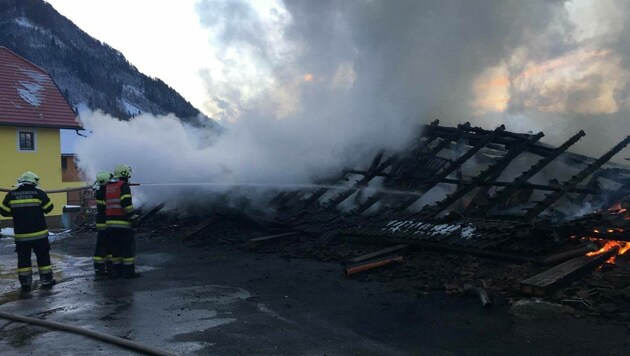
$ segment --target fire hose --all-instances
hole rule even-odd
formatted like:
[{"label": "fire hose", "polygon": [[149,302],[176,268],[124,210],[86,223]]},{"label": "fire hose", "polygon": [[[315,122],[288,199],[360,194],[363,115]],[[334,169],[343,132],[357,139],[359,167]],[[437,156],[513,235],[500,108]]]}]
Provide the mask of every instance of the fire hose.
[{"label": "fire hose", "polygon": [[[93,189],[93,188],[92,184],[88,186],[73,187],[65,188],[48,190],[44,190],[45,193],[49,194],[58,193],[62,193],[74,191],[89,190]],[[7,188],[0,188],[0,192],[10,192],[16,188],[11,189]],[[141,184],[139,183],[129,183],[130,186],[138,186]]]},{"label": "fire hose", "polygon": [[0,311],[0,317],[6,319],[29,324],[36,325],[86,336],[112,344],[134,350],[148,355],[167,356],[174,356],[175,354],[146,345],[142,344],[126,339],[86,329],[58,322],[22,316],[8,313]]}]

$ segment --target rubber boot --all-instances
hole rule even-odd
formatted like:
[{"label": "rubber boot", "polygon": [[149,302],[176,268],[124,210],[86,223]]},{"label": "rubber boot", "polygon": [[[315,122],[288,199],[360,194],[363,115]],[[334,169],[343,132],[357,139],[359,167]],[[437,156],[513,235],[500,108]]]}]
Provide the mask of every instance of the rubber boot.
[{"label": "rubber boot", "polygon": [[105,268],[106,274],[111,277],[111,276],[113,273],[113,266],[112,255],[110,254],[109,253],[106,257]]},{"label": "rubber boot", "polygon": [[56,283],[56,279],[53,279],[53,275],[51,271],[50,273],[40,273],[40,280],[41,288],[44,289],[49,289],[53,287]]},{"label": "rubber boot", "polygon": [[140,273],[136,273],[135,270],[135,264],[125,264],[123,267],[123,278],[127,279],[136,278],[141,276]]},{"label": "rubber boot", "polygon": [[19,276],[19,280],[21,287],[21,291],[25,293],[27,293],[31,291],[32,287],[32,276]]},{"label": "rubber boot", "polygon": [[106,266],[104,262],[100,261],[101,262],[94,262],[94,266],[95,276],[99,277],[100,276],[106,276]]},{"label": "rubber boot", "polygon": [[122,263],[114,263],[113,266],[113,268],[111,276],[112,279],[117,279],[122,278],[123,274],[123,267]]}]

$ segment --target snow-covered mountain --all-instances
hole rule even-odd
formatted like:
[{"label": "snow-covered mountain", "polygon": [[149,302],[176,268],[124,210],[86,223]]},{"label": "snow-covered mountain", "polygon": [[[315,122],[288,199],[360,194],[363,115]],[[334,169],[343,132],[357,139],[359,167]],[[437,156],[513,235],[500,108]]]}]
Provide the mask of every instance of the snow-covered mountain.
[{"label": "snow-covered mountain", "polygon": [[159,79],[149,77],[139,72],[120,52],[90,36],[65,17],[60,14],[49,4],[42,0],[0,0],[0,46],[4,46],[46,70],[52,77],[68,101],[77,111],[84,108],[99,109],[118,118],[128,119],[141,113],[160,115],[172,113],[186,122],[214,126],[214,121],[201,113],[173,89]]}]

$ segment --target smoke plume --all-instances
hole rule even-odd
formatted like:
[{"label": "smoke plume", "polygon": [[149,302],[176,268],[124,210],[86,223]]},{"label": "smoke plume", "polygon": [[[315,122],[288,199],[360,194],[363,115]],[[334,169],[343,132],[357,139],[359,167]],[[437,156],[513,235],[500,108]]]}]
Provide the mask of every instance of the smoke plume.
[{"label": "smoke plume", "polygon": [[628,16],[630,8],[623,0],[520,1],[451,0],[361,1],[357,0],[291,1],[200,0],[197,6],[200,22],[214,33],[208,42],[214,47],[218,66],[199,70],[206,84],[207,100],[204,106],[226,129],[218,136],[185,126],[173,117],[152,118],[145,115],[124,123],[97,113],[83,118],[95,133],[80,146],[79,156],[90,175],[123,161],[133,165],[139,180],[154,182],[225,182],[306,183],[346,166],[367,162],[377,149],[397,150],[408,144],[421,125],[438,118],[442,124],[452,125],[466,121],[490,129],[502,123],[515,132],[546,131],[545,142],[559,144],[582,128],[588,134],[576,148],[583,153],[599,155],[630,132],[627,115],[630,110]]}]

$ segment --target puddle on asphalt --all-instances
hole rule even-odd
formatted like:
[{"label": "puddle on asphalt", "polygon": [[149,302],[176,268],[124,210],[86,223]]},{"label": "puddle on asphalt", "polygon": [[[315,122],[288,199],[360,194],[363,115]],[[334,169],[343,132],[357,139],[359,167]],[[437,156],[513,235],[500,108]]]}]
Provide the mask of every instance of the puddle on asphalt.
[{"label": "puddle on asphalt", "polygon": [[[138,341],[178,353],[190,354],[213,344],[197,340],[177,340],[177,336],[202,331],[236,322],[243,308],[252,308],[252,295],[240,287],[217,285],[191,285],[175,280],[160,282],[159,288],[147,290],[129,285],[119,284],[115,281],[93,282],[93,264],[91,256],[73,256],[51,252],[54,273],[59,285],[49,291],[35,290],[24,297],[19,291],[19,284],[15,273],[16,255],[7,248],[7,241],[0,241],[0,250],[4,254],[0,260],[0,309],[18,314],[45,318],[121,337],[126,335]],[[27,342],[36,349],[63,349],[68,340],[63,335],[57,338],[34,334],[25,329],[13,333],[12,339],[6,341],[17,347]],[[290,323],[262,304],[256,302],[254,310],[272,319],[279,319]],[[136,267],[139,272],[145,272],[156,268],[141,264]],[[0,332],[16,331],[15,327],[4,326]],[[35,267],[34,280],[38,279]],[[156,255],[149,261],[161,257]]]}]

